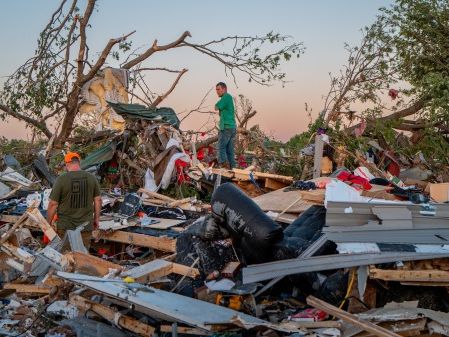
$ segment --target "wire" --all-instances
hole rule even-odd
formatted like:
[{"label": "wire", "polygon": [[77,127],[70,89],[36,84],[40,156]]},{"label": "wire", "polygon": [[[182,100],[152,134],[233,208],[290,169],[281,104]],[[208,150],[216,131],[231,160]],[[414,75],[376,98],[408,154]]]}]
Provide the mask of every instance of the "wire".
[{"label": "wire", "polygon": [[353,267],[351,274],[351,278],[349,283],[348,286],[346,294],[343,300],[338,308],[341,309],[349,298],[351,297],[350,294],[352,290],[353,285],[355,280],[356,269],[354,268]]}]

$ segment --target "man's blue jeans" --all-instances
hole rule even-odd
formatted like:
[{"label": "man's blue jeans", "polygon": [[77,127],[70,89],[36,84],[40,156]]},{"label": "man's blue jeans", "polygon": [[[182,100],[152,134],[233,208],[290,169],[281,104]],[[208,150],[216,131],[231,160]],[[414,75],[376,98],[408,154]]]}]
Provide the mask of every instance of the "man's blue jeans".
[{"label": "man's blue jeans", "polygon": [[223,164],[229,162],[230,167],[232,168],[236,167],[234,151],[234,142],[236,134],[236,128],[228,128],[219,131],[218,140],[219,154],[218,158],[219,164]]}]

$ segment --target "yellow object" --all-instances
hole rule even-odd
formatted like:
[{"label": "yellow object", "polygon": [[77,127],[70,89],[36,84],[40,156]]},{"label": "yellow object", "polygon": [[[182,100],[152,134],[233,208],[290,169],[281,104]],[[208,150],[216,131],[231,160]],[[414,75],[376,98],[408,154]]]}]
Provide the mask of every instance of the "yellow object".
[{"label": "yellow object", "polygon": [[235,295],[227,296],[220,294],[218,294],[216,298],[216,304],[219,305],[227,307],[231,309],[236,310],[238,311],[242,309],[243,297],[241,296]]},{"label": "yellow object", "polygon": [[128,276],[126,277],[122,280],[126,283],[135,283],[135,279],[131,277]]}]

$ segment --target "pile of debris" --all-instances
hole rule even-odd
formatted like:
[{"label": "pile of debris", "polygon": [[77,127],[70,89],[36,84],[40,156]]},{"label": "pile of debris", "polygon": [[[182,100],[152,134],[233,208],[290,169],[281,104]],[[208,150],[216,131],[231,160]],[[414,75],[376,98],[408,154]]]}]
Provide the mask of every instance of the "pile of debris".
[{"label": "pile of debris", "polygon": [[[0,215],[1,305],[0,334],[12,336],[48,336],[159,335],[164,333],[193,335],[326,336],[449,336],[449,244],[449,183],[427,183],[429,175],[402,169],[392,155],[383,154],[382,160],[369,160],[371,153],[354,155],[361,166],[349,171],[336,156],[323,160],[323,139],[318,136],[313,153],[313,179],[305,180],[257,170],[255,166],[230,170],[216,168],[213,159],[200,152],[194,143],[187,151],[176,114],[169,108],[151,109],[126,103],[109,103],[112,112],[126,121],[123,133],[110,134],[103,146],[88,154],[81,167],[96,174],[102,182],[102,208],[99,226],[94,232],[90,249],[84,246],[80,230],[69,231],[62,238],[45,219],[49,196],[55,177],[43,155],[37,158],[29,173],[10,157],[4,158],[5,169],[0,174]],[[174,183],[178,186],[191,186],[196,195],[169,194],[162,192]]]}]

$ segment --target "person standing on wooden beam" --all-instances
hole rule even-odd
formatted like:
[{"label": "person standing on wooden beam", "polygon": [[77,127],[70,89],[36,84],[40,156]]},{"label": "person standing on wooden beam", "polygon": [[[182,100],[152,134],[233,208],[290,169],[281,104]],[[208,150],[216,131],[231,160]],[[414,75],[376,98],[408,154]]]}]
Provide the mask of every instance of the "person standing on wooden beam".
[{"label": "person standing on wooden beam", "polygon": [[221,167],[229,169],[235,168],[236,166],[234,150],[236,133],[235,110],[232,96],[227,91],[227,85],[220,81],[216,86],[216,90],[217,94],[220,98],[216,104],[215,109],[219,114],[218,158],[218,162]]},{"label": "person standing on wooden beam", "polygon": [[[80,155],[74,152],[70,152],[65,155],[64,160],[67,172],[59,176],[56,180],[49,197],[49,202],[47,214],[47,220],[49,224],[55,223],[58,235],[63,239],[66,230],[74,230],[80,226],[84,226],[81,232],[82,239],[85,247],[89,250],[92,233],[92,229],[98,229],[101,206],[100,186],[94,175],[81,169],[80,164]],[[57,215],[57,220],[55,221],[55,215]]]}]

